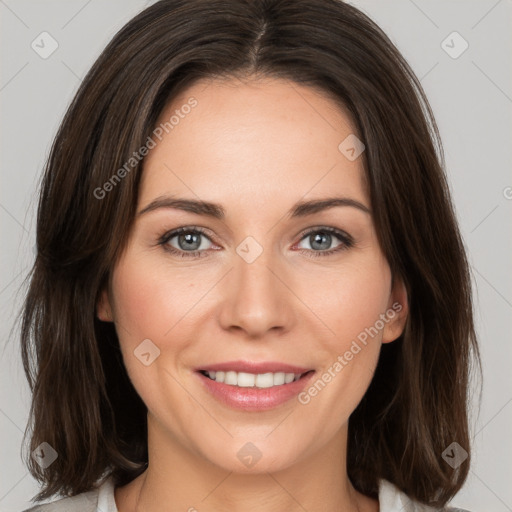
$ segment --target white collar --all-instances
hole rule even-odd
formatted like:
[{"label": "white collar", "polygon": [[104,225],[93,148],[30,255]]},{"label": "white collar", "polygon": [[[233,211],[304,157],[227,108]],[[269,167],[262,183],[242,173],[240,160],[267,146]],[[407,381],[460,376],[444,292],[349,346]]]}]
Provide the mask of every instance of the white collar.
[{"label": "white collar", "polygon": [[[418,502],[413,500],[399,489],[392,483],[384,479],[379,479],[379,492],[378,496],[379,502],[379,512],[434,512],[440,510],[435,508]],[[446,508],[446,512],[448,512],[452,509]]]}]

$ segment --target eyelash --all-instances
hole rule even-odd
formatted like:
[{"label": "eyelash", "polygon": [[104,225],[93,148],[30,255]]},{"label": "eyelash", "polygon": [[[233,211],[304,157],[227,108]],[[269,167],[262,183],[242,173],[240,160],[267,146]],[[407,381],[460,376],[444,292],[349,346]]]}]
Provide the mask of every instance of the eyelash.
[{"label": "eyelash", "polygon": [[[353,239],[347,234],[337,229],[328,227],[319,227],[306,230],[300,233],[300,240],[314,233],[327,233],[336,236],[342,242],[337,248],[324,251],[315,251],[307,249],[299,249],[299,252],[306,253],[313,257],[326,257],[353,247],[354,243]],[[200,234],[212,241],[204,229],[197,226],[191,226],[189,227],[182,227],[165,233],[159,237],[158,242],[166,251],[176,256],[184,258],[205,257],[205,250],[189,252],[179,250],[167,244],[171,239],[180,234],[187,233]]]}]

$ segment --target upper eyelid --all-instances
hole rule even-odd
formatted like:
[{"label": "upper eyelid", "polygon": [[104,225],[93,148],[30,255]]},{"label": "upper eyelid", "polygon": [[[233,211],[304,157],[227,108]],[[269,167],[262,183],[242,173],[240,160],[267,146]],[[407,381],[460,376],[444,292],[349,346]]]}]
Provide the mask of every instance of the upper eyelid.
[{"label": "upper eyelid", "polygon": [[352,236],[343,229],[326,226],[317,226],[319,227],[307,228],[301,231],[297,236],[303,237],[316,232],[320,232],[323,230],[335,235],[344,236],[348,238],[352,239]]}]

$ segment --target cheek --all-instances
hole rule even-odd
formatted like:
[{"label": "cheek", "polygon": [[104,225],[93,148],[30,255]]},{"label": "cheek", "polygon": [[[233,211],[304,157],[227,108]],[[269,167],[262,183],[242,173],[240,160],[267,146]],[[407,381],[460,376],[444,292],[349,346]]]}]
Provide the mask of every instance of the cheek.
[{"label": "cheek", "polygon": [[375,257],[366,264],[355,265],[346,268],[332,276],[329,285],[329,292],[322,301],[326,315],[326,321],[335,334],[335,338],[342,346],[354,339],[361,333],[375,325],[381,314],[385,312],[389,302],[391,277],[389,269],[385,261],[379,257]]},{"label": "cheek", "polygon": [[115,304],[116,324],[127,332],[134,344],[147,338],[161,341],[172,338],[173,327],[180,321],[180,329],[187,323],[179,320],[184,318],[196,300],[198,291],[188,276],[187,281],[181,279],[179,273],[170,275],[169,271],[148,258],[147,265],[143,259],[132,258],[121,263],[114,272],[113,285]]},{"label": "cheek", "polygon": [[[113,274],[112,291],[116,301],[113,305],[116,328],[125,367],[134,386],[150,411],[158,410],[164,400],[170,400],[180,408],[183,401],[179,396],[179,389],[174,389],[172,376],[178,367],[177,360],[191,337],[187,335],[187,314],[200,291],[198,287],[170,272],[150,258],[137,258],[135,253],[119,262]],[[150,364],[146,365],[141,359],[144,352],[149,352]],[[148,344],[146,340],[151,340],[152,344]]]},{"label": "cheek", "polygon": [[[324,338],[323,347],[327,356],[323,362],[323,371],[328,373],[323,381],[334,383],[327,386],[329,390],[324,397],[324,404],[336,411],[340,418],[350,414],[363,395],[371,381],[380,353],[382,334],[382,326],[381,315],[386,312],[390,296],[391,274],[387,263],[380,254],[374,254],[369,258],[361,259],[333,275],[329,285],[329,293],[325,294],[322,300],[324,308],[322,318],[331,330],[331,335]],[[346,401],[338,401],[339,394],[346,396]]]},{"label": "cheek", "polygon": [[[299,398],[301,403],[305,405],[304,414],[311,414],[316,417],[326,431],[334,435],[340,424],[347,420],[362,398],[371,382],[380,351],[382,334],[380,320],[381,314],[385,313],[389,300],[391,275],[386,262],[378,254],[368,258],[361,259],[332,274],[326,293],[319,295],[321,317],[332,333],[321,343],[323,351],[322,367],[312,385]],[[318,427],[314,421],[311,429]]]}]

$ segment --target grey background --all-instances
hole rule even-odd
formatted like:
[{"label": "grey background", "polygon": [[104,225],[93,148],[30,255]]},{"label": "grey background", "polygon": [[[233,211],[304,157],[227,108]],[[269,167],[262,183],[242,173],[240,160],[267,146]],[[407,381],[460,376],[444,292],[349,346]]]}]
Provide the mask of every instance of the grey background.
[{"label": "grey background", "polygon": [[[380,25],[402,52],[423,84],[438,122],[445,149],[448,177],[472,268],[475,291],[476,318],[484,365],[482,408],[477,415],[478,396],[475,392],[472,425],[474,460],[467,482],[451,504],[475,512],[512,512],[512,443],[510,434],[512,422],[512,342],[511,334],[512,292],[510,267],[512,239],[511,219],[512,199],[511,151],[512,115],[512,0],[441,1],[425,0],[351,0],[353,4],[367,13]],[[29,500],[38,490],[37,482],[31,477],[20,458],[21,441],[28,415],[30,395],[21,364],[17,329],[10,332],[22,298],[21,284],[32,263],[33,255],[37,184],[42,167],[62,116],[84,75],[114,33],[149,2],[134,0],[0,0],[1,69],[0,73],[1,153],[0,222],[1,229],[0,259],[0,328],[2,341],[0,395],[0,511],[19,511],[29,506]],[[42,59],[30,46],[42,31],[48,31],[58,43],[58,48],[48,59]],[[469,48],[457,58],[447,55],[440,43],[455,30],[469,43]],[[461,44],[449,41],[455,52]]]}]

